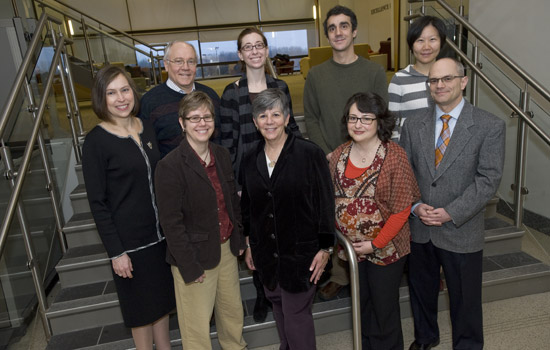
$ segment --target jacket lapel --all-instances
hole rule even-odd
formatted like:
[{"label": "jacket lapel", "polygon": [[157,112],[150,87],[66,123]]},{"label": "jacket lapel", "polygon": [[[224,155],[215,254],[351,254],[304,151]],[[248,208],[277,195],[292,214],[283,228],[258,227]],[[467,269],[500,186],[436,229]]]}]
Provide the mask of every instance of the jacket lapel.
[{"label": "jacket lapel", "polygon": [[461,154],[463,149],[469,141],[472,135],[469,129],[470,127],[474,126],[474,122],[472,114],[472,105],[465,100],[465,103],[454,129],[450,140],[442,160],[436,172],[436,178],[437,178],[446,171]]},{"label": "jacket lapel", "polygon": [[422,128],[418,131],[421,144],[421,149],[427,164],[432,179],[435,175],[435,112],[434,108],[429,108],[424,120]]},{"label": "jacket lapel", "polygon": [[206,171],[200,162],[196,157],[195,152],[187,141],[184,137],[180,144],[180,153],[184,161],[186,166],[193,171],[202,179],[206,182],[213,188],[211,182],[206,173]]}]

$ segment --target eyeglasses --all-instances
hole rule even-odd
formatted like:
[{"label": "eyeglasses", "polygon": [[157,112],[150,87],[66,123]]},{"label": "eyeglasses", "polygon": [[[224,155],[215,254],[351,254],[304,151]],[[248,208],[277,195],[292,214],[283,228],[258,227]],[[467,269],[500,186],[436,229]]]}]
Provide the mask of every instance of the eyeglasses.
[{"label": "eyeglasses", "polygon": [[202,120],[204,120],[206,122],[212,122],[214,119],[215,118],[211,115],[207,115],[203,116],[193,116],[185,118],[185,119],[190,121],[192,123],[198,123]]},{"label": "eyeglasses", "polygon": [[190,67],[196,66],[197,65],[197,61],[193,59],[186,60],[180,59],[177,59],[173,60],[166,60],[178,66],[183,66],[185,62]]},{"label": "eyeglasses", "polygon": [[258,43],[254,44],[256,45],[248,44],[247,44],[242,47],[241,48],[242,51],[251,51],[255,48],[258,50],[264,49],[267,46],[262,42]]},{"label": "eyeglasses", "polygon": [[361,124],[366,125],[370,125],[378,118],[359,117],[347,115],[346,119],[349,124],[354,124],[359,120]]},{"label": "eyeglasses", "polygon": [[452,82],[454,79],[458,78],[462,78],[465,76],[452,76],[448,75],[450,76],[445,76],[441,78],[430,78],[427,80],[428,84],[432,85],[436,85],[441,81],[445,84]]}]

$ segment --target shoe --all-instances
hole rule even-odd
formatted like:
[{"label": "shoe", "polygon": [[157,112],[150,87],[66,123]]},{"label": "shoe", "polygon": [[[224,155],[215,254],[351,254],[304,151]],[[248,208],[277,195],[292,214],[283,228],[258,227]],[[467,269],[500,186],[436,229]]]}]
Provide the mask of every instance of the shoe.
[{"label": "shoe", "polygon": [[427,350],[432,349],[432,348],[437,346],[440,342],[439,339],[429,344],[421,344],[416,341],[416,340],[410,345],[409,350]]},{"label": "shoe", "polygon": [[268,304],[269,304],[268,300],[264,297],[258,297],[256,300],[254,307],[253,314],[253,318],[256,322],[260,323],[264,322],[267,316],[268,312]]},{"label": "shoe", "polygon": [[320,299],[327,301],[335,298],[343,287],[343,286],[334,282],[330,282],[322,288],[321,289],[318,294]]}]

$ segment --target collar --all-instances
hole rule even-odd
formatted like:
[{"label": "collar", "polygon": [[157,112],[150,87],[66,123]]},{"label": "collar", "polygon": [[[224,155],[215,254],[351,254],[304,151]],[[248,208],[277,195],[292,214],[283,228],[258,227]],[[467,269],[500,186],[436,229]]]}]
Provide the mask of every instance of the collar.
[{"label": "collar", "polygon": [[[166,85],[171,89],[181,94],[186,94],[186,92],[179,87],[176,83],[169,78],[168,78],[166,82]],[[192,91],[195,91],[195,85],[193,82],[193,86]]]},{"label": "collar", "polygon": [[434,106],[437,108],[435,108],[436,120],[439,120],[442,115],[446,114],[450,115],[453,119],[458,119],[461,113],[465,103],[465,99],[463,98],[462,98],[458,105],[452,110],[448,113],[443,112],[439,107],[438,105]]}]

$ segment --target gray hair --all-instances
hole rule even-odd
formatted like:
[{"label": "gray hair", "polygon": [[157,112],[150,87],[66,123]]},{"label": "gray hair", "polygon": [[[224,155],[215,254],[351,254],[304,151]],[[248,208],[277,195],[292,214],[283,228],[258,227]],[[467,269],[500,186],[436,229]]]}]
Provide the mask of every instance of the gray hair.
[{"label": "gray hair", "polygon": [[165,61],[169,60],[170,58],[170,52],[173,45],[178,43],[182,43],[192,48],[195,54],[195,58],[198,63],[198,58],[197,53],[194,46],[182,40],[175,40],[168,43],[165,48],[165,53],[163,59]]},{"label": "gray hair", "polygon": [[259,93],[254,100],[252,106],[252,110],[253,118],[256,119],[259,115],[267,110],[278,108],[282,111],[285,118],[289,115],[290,111],[289,103],[285,93],[277,88],[269,88]]}]

